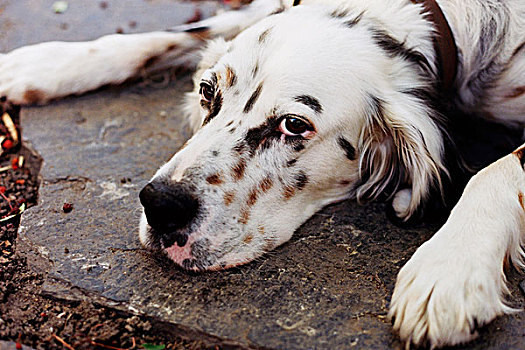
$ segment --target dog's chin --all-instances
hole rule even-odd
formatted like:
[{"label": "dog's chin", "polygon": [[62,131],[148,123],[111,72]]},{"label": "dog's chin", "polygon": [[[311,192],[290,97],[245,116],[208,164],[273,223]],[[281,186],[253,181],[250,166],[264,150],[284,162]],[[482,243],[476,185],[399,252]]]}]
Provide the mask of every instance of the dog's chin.
[{"label": "dog's chin", "polygon": [[143,214],[140,221],[139,228],[139,235],[140,241],[145,248],[154,251],[163,252],[167,257],[184,270],[197,272],[210,271],[218,271],[232,268],[249,263],[259,256],[263,254],[263,252],[258,253],[246,251],[246,246],[232,247],[226,251],[218,252],[209,251],[207,247],[203,247],[201,242],[208,241],[205,234],[198,230],[190,234],[186,243],[182,247],[175,243],[168,246],[161,240],[154,237],[158,237],[154,230],[147,222],[146,216]]},{"label": "dog's chin", "polygon": [[156,251],[161,250],[161,246],[159,242],[153,239],[152,228],[148,224],[147,219],[143,211],[141,217],[139,224],[139,239],[143,247],[150,250]]},{"label": "dog's chin", "polygon": [[254,260],[255,257],[247,256],[241,252],[231,253],[233,252],[217,254],[213,252],[205,253],[204,255],[196,254],[190,242],[188,244],[182,247],[177,246],[176,244],[162,250],[167,256],[167,257],[183,269],[189,271],[199,272],[210,271],[218,271],[232,268],[249,263]]}]

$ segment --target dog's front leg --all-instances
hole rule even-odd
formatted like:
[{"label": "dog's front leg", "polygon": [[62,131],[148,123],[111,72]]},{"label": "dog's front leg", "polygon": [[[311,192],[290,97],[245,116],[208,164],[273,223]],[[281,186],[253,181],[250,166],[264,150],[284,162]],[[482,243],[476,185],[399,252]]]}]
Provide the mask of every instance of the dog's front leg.
[{"label": "dog's front leg", "polygon": [[204,46],[206,39],[222,36],[229,38],[234,36],[244,29],[282,6],[280,0],[257,0],[241,11],[230,11],[190,25],[179,27],[166,31],[121,35],[117,34],[105,36],[93,41],[85,42],[48,42],[20,48],[6,54],[0,54],[0,96],[18,104],[44,103],[52,99],[93,90],[104,85],[121,83],[146,71],[163,69],[175,66],[188,66],[193,68],[201,57],[195,53]]},{"label": "dog's front leg", "polygon": [[184,34],[177,34],[161,32],[151,32],[142,34],[118,35],[108,35],[94,41],[84,42],[48,42],[20,48],[0,57],[0,96],[5,97],[11,101],[18,104],[44,103],[52,99],[74,94],[78,94],[95,89],[106,84],[117,84],[142,73],[144,68],[150,68],[151,64],[162,60],[164,56],[180,54],[197,44],[198,40]]},{"label": "dog's front leg", "polygon": [[476,327],[488,323],[499,315],[514,311],[504,302],[504,294],[508,291],[505,284],[504,265],[505,259],[511,259],[515,266],[523,267],[523,243],[525,239],[525,144],[520,149],[485,168],[472,178],[445,225],[427,242],[422,245],[399,273],[391,302],[390,313],[394,327],[403,341],[417,345],[428,344],[431,348],[463,343],[476,337]]}]

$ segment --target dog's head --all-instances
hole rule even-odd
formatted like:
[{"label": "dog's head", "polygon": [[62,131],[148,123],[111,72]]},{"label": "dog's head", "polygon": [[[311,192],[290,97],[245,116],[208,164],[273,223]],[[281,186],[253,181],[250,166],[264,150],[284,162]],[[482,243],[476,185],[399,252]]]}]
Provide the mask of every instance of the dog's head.
[{"label": "dog's head", "polygon": [[324,205],[352,197],[362,200],[393,195],[402,186],[410,188],[413,194],[398,212],[400,217],[409,217],[424,198],[431,183],[439,177],[442,148],[440,132],[430,117],[430,111],[416,92],[427,88],[414,63],[402,55],[396,57],[380,40],[392,40],[361,14],[328,12],[322,8],[306,7],[271,16],[245,31],[230,42],[219,40],[209,43],[195,77],[195,89],[188,97],[188,110],[196,132],[181,150],[161,168],[140,194],[145,214],[141,219],[140,238],[145,246],[164,250],[171,259],[186,269],[197,270],[226,268],[248,262],[288,240],[298,227]]}]

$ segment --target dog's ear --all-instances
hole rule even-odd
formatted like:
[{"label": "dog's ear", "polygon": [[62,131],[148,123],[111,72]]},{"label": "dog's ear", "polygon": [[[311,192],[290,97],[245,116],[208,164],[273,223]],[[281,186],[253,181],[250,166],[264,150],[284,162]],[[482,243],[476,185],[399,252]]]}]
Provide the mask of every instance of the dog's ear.
[{"label": "dog's ear", "polygon": [[391,198],[399,193],[395,210],[397,216],[403,220],[407,220],[418,208],[428,195],[431,186],[441,186],[441,175],[446,172],[442,162],[443,152],[443,137],[437,123],[432,117],[432,110],[416,97],[400,93],[391,95],[389,99],[370,96],[365,111],[365,120],[361,129],[358,144],[359,156],[359,182],[355,189],[356,198],[361,202],[378,198],[386,199]]},{"label": "dog's ear", "polygon": [[215,65],[222,56],[226,54],[232,43],[221,38],[217,38],[208,42],[205,48],[201,52],[202,58],[198,65],[193,77],[194,88],[192,92],[187,93],[184,105],[184,110],[192,132],[196,132],[202,123],[199,106],[200,98],[199,92],[201,79],[204,72]]}]

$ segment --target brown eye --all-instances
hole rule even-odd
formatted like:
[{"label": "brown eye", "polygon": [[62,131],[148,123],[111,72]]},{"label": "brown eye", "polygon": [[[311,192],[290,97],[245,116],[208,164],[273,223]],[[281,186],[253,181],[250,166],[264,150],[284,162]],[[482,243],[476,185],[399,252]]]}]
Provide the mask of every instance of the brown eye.
[{"label": "brown eye", "polygon": [[213,98],[215,93],[214,88],[211,84],[203,82],[200,86],[200,90],[199,92],[201,96],[201,99],[207,102],[211,102],[211,101]]},{"label": "brown eye", "polygon": [[294,136],[301,135],[307,132],[312,130],[312,127],[302,119],[291,116],[283,119],[280,125],[280,131],[286,135],[290,136]]}]

